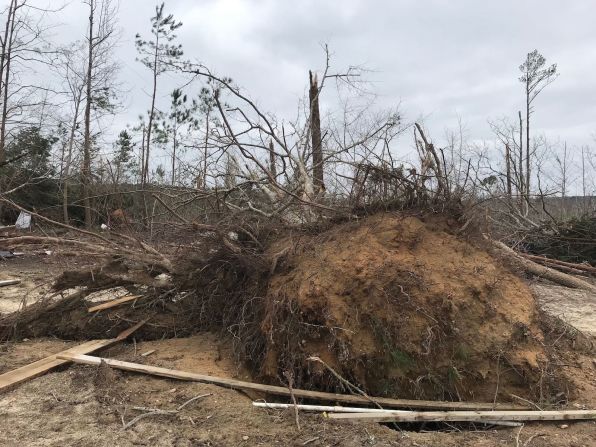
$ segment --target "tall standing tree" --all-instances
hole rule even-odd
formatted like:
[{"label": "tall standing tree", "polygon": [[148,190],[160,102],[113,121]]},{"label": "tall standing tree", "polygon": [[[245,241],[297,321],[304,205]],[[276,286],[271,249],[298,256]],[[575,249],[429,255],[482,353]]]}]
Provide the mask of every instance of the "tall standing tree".
[{"label": "tall standing tree", "polygon": [[181,44],[173,43],[177,36],[174,32],[182,26],[182,22],[176,21],[171,13],[167,15],[164,12],[165,3],[161,3],[161,5],[156,6],[156,14],[151,19],[151,34],[154,36],[149,40],[145,40],[137,33],[135,42],[137,50],[140,56],[140,61],[152,72],[152,91],[147,130],[145,141],[144,161],[145,165],[142,171],[142,184],[144,185],[148,179],[151,139],[151,135],[154,125],[154,121],[156,113],[156,99],[158,87],[158,79],[161,74],[170,69],[171,64],[182,57],[183,53]]},{"label": "tall standing tree", "polygon": [[92,147],[94,138],[91,132],[92,110],[113,110],[110,80],[113,78],[116,68],[109,63],[111,53],[117,33],[116,23],[117,9],[112,0],[84,0],[85,4],[89,6],[89,21],[86,40],[87,46],[87,59],[85,79],[84,139],[83,146],[83,161],[81,169],[81,179],[83,194],[83,201],[85,213],[85,224],[87,228],[91,227],[93,222],[91,210],[91,201],[90,196]]},{"label": "tall standing tree", "polygon": [[526,160],[525,185],[525,189],[526,199],[529,199],[530,191],[531,167],[530,125],[530,116],[533,111],[533,103],[535,99],[546,86],[553,82],[557,75],[557,64],[546,66],[546,59],[536,50],[527,54],[526,60],[521,64],[519,68],[522,74],[519,79],[524,85],[526,104],[526,151],[525,156]]}]

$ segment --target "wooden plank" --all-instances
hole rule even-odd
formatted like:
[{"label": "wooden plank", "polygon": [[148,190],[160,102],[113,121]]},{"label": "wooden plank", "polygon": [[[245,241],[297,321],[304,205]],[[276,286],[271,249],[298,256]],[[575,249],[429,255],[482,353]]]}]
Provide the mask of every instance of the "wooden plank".
[{"label": "wooden plank", "polygon": [[0,375],[0,392],[4,391],[16,385],[25,381],[39,376],[58,366],[69,362],[61,357],[63,355],[74,355],[87,354],[114,344],[125,339],[145,323],[148,320],[144,320],[119,334],[115,339],[92,340],[32,363]]},{"label": "wooden plank", "polygon": [[[258,391],[275,395],[291,396],[289,389],[284,387],[267,385],[224,378],[165,368],[85,355],[61,355],[60,358],[78,363],[98,366],[102,361],[113,368],[181,380],[209,383],[235,389]],[[297,389],[292,389],[294,397],[339,402],[345,402],[363,404],[370,404],[374,401],[382,406],[403,408],[482,409],[511,409],[528,408],[513,404],[504,404],[457,402],[428,401],[399,399],[357,396]]]},{"label": "wooden plank", "polygon": [[589,420],[596,419],[596,410],[560,410],[556,411],[446,411],[419,412],[415,411],[391,414],[376,413],[330,413],[325,416],[332,419],[339,419],[359,421],[382,422],[439,422],[443,421],[462,422],[505,421],[542,421],[575,420]]},{"label": "wooden plank", "polygon": [[143,296],[141,295],[131,295],[109,301],[89,308],[88,311],[90,313],[118,306],[127,302],[135,300]]},{"label": "wooden plank", "polygon": [[8,286],[13,285],[19,284],[22,281],[19,279],[15,279],[13,280],[4,280],[0,281],[0,287]]},{"label": "wooden plank", "polygon": [[107,339],[105,340],[93,340],[74,347],[11,371],[0,375],[0,392],[27,380],[37,377],[62,364],[69,363],[66,360],[58,358],[58,355],[65,354],[77,355],[78,354],[87,354],[117,342],[117,339]]}]

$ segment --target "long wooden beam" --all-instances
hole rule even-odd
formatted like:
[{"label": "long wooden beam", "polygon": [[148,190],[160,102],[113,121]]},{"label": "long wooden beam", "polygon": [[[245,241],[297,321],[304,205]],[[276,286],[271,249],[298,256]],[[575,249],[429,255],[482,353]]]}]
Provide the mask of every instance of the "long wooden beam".
[{"label": "long wooden beam", "polygon": [[507,421],[543,421],[566,420],[589,420],[596,419],[596,410],[561,410],[557,411],[445,411],[419,412],[415,411],[391,414],[381,413],[330,413],[326,415],[327,418],[359,421],[382,422],[439,422],[443,421],[462,422]]},{"label": "long wooden beam", "polygon": [[60,358],[82,364],[99,366],[103,360],[108,366],[118,369],[181,380],[209,383],[235,389],[258,391],[274,395],[293,396],[307,399],[364,404],[370,404],[374,402],[384,407],[435,409],[510,409],[528,408],[513,404],[476,403],[414,400],[358,396],[297,389],[290,390],[284,387],[247,382],[238,380],[200,374],[172,369],[84,355],[61,355]]},{"label": "long wooden beam", "polygon": [[18,384],[44,374],[52,369],[69,362],[60,356],[67,355],[76,355],[87,354],[114,344],[125,339],[143,325],[147,321],[145,320],[131,327],[119,334],[116,338],[95,340],[89,341],[56,354],[51,355],[43,359],[0,375],[0,393]]}]

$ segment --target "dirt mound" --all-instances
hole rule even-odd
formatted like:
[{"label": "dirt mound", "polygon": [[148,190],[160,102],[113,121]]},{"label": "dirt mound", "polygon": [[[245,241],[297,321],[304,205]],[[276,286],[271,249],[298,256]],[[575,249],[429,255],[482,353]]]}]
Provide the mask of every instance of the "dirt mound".
[{"label": "dirt mound", "polygon": [[505,400],[512,393],[528,397],[544,397],[555,391],[554,381],[548,371],[542,333],[538,325],[535,301],[527,285],[483,250],[449,233],[447,219],[382,214],[356,223],[344,224],[316,237],[290,239],[273,247],[272,252],[288,253],[270,280],[266,300],[266,311],[262,329],[267,335],[266,352],[261,372],[264,376],[282,377],[285,370],[292,370],[299,383],[310,382],[319,388],[335,388],[338,382],[321,363],[308,362],[308,356],[318,356],[332,369],[374,394],[419,398]]}]

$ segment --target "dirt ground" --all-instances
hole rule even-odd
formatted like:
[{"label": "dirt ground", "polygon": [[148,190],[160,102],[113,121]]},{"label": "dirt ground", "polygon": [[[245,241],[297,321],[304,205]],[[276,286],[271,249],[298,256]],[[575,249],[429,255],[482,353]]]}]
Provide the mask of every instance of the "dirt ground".
[{"label": "dirt ground", "polygon": [[[499,446],[532,447],[563,446],[567,447],[596,446],[596,422],[526,424],[521,428],[451,427],[423,427],[421,431],[396,430],[376,423],[354,423],[325,420],[321,416],[299,413],[299,431],[292,411],[265,410],[252,407],[251,401],[265,396],[250,395],[206,384],[184,382],[88,366],[70,365],[28,382],[0,396],[0,445],[5,446],[259,446],[454,446]],[[122,343],[100,352],[107,357],[245,380],[250,379],[248,372],[238,368],[232,358],[231,341],[207,332],[187,338]],[[13,311],[25,294],[32,299],[47,287],[49,277],[63,269],[64,265],[84,267],[89,260],[36,255],[0,262],[0,279],[24,278],[22,285],[0,289],[0,311]],[[586,333],[594,330],[594,297],[543,284],[534,284],[534,289],[542,306],[549,312],[560,315]],[[37,339],[0,345],[0,373],[21,366],[80,343],[53,339]],[[559,365],[563,374],[573,377],[581,370],[582,398],[569,404],[569,408],[596,407],[596,363],[588,357],[579,357],[574,361]],[[146,411],[135,408],[174,410],[190,399],[203,394],[210,394],[191,403],[176,413],[145,417],[126,429],[122,427]],[[145,357],[140,354],[151,350],[156,351]]]}]

